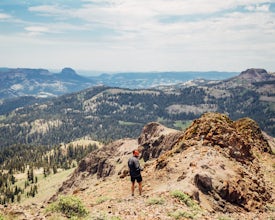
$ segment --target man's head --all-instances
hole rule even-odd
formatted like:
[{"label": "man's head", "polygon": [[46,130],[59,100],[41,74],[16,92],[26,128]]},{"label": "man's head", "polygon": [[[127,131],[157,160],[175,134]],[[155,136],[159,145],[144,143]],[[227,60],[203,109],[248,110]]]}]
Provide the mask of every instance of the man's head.
[{"label": "man's head", "polygon": [[139,151],[137,150],[133,150],[133,156],[138,157],[139,155]]}]

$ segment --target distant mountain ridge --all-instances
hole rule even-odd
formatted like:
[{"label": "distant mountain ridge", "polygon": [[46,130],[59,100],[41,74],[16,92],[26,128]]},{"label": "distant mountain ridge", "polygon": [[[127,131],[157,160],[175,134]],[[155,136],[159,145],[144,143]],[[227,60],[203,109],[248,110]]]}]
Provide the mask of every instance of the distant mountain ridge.
[{"label": "distant mountain ridge", "polygon": [[66,67],[60,73],[53,73],[46,69],[14,68],[0,68],[0,99],[14,98],[22,96],[49,97],[54,97],[65,94],[79,91],[97,85],[134,89],[156,87],[160,85],[170,85],[200,78],[215,80],[225,79],[237,75],[237,73],[231,72],[214,72],[216,71],[208,72],[159,72],[137,73],[133,72],[127,73],[102,74],[98,76],[93,76],[89,77],[81,75],[71,68]]},{"label": "distant mountain ridge", "polygon": [[127,72],[122,73],[110,74],[103,74],[93,77],[89,77],[99,83],[107,86],[124,88],[135,89],[142,89],[155,87],[168,85],[172,85],[185,82],[190,81],[197,79],[214,80],[222,80],[236,76],[239,73],[235,72],[226,72],[210,71],[204,72],[198,71],[194,72],[190,71],[174,72],[165,72],[131,72],[127,73]]},{"label": "distant mountain ridge", "polygon": [[19,68],[15,69],[5,68],[0,69],[0,99],[14,98],[22,96],[48,97],[52,97],[81,90],[89,87],[95,85],[95,84],[92,80],[82,76],[78,75],[73,69],[69,68],[65,68],[59,73],[52,73],[45,69],[37,69]]}]

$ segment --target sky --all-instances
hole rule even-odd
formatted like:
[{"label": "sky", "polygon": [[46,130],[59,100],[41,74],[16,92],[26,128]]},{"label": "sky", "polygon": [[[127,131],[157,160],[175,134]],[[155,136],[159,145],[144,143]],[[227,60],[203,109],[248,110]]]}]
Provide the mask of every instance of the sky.
[{"label": "sky", "polygon": [[61,69],[65,67],[70,67],[76,70],[115,72],[138,71],[142,72],[151,71],[233,71],[240,72],[249,68],[262,68],[275,73],[275,0],[158,0],[0,0],[0,67],[6,67],[15,68],[19,67],[30,68]]}]

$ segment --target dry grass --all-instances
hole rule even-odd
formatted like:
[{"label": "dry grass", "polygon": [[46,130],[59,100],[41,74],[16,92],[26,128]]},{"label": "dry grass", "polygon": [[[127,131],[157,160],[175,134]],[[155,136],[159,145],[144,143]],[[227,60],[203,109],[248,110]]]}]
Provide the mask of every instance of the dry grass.
[{"label": "dry grass", "polygon": [[38,177],[38,193],[34,198],[32,197],[26,198],[28,197],[22,197],[21,203],[25,205],[25,204],[38,203],[43,203],[43,202],[48,200],[54,194],[65,180],[69,177],[69,175],[73,172],[74,168],[72,169],[66,170],[53,174],[50,175],[45,178],[43,174],[40,174],[36,177]]}]

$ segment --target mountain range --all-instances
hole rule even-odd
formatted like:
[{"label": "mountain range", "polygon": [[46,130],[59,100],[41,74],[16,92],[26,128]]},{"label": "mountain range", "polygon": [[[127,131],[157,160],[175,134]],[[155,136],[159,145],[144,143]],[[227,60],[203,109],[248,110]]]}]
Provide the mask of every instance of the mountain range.
[{"label": "mountain range", "polygon": [[[106,142],[124,137],[137,137],[141,128],[147,123],[153,121],[159,122],[171,128],[184,129],[188,126],[190,122],[205,112],[220,112],[228,115],[234,120],[244,117],[250,117],[259,123],[261,129],[270,135],[275,136],[274,120],[275,116],[275,76],[262,69],[248,69],[237,76],[223,80],[209,80],[199,79],[178,84],[148,89],[130,89],[102,86],[94,86],[84,90],[39,102],[23,107],[19,107],[11,111],[2,113],[0,120],[0,147],[9,146],[17,143],[28,144],[50,145],[62,143],[66,143],[79,138],[88,137],[94,140]],[[11,103],[2,102],[1,109],[11,109]]]},{"label": "mountain range", "polygon": [[216,71],[200,72],[198,71],[196,72],[186,71],[183,72],[129,72],[110,74],[102,74],[98,76],[90,77],[89,78],[103,85],[112,87],[116,87],[134,89],[143,89],[161,86],[164,85],[172,85],[189,81],[197,79],[216,80],[221,80],[229,78],[239,74],[235,72],[220,72]]},{"label": "mountain range", "polygon": [[0,68],[0,99],[15,98],[25,96],[33,96],[37,98],[42,98],[53,97],[78,91],[97,85],[103,85],[113,87],[136,89],[141,88],[148,88],[163,85],[169,85],[188,81],[199,78],[210,79],[225,79],[238,74],[233,72],[214,72],[216,71],[208,72],[159,72],[137,73],[133,72],[129,73],[125,73],[103,74],[95,76],[83,76],[77,73],[71,68],[65,68],[59,73],[54,73],[44,69],[36,69],[18,68],[14,69],[10,68]]}]

